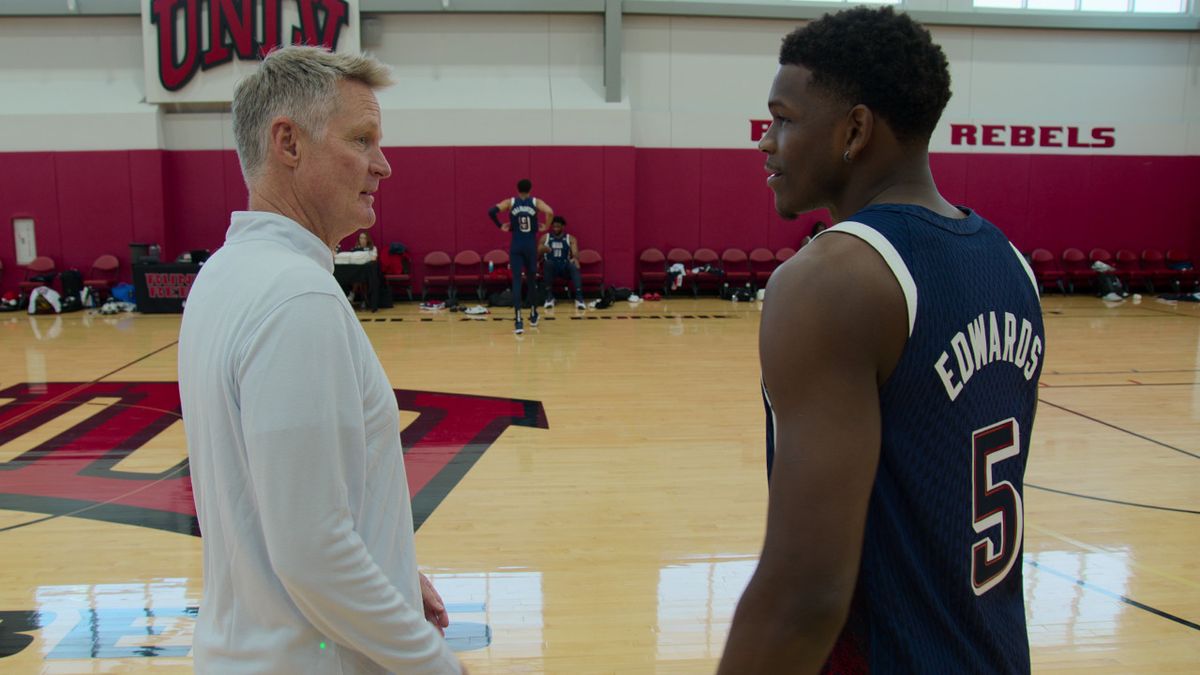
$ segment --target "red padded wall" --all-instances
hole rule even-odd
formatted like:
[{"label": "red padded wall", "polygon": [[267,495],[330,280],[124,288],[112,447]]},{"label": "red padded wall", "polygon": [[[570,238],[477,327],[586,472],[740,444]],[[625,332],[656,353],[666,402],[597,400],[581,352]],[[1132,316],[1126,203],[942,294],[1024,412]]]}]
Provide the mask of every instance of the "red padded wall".
[{"label": "red padded wall", "polygon": [[[567,218],[582,246],[602,252],[607,283],[632,286],[636,256],[647,246],[698,248],[796,247],[817,219],[829,220],[827,212],[809,213],[789,221],[776,215],[762,166],[763,154],[753,149],[561,147],[406,147],[385,150],[394,175],[383,182],[376,203],[379,219],[371,235],[382,249],[395,240],[407,245],[418,263],[427,251],[507,248],[509,238],[486,219],[488,207],[515,194],[515,181],[526,176],[534,181],[534,192]],[[231,211],[246,208],[247,193],[233,151],[138,151],[0,153],[0,209],[5,231],[0,237],[0,259],[5,264],[0,289],[12,289],[23,274],[16,266],[11,218],[34,217],[39,253],[54,257],[61,267],[87,268],[99,253],[114,252],[123,262],[122,275],[128,279],[128,242],[162,243],[167,259],[194,248],[217,248],[222,243]],[[977,154],[932,154],[931,167],[942,194],[952,202],[971,206],[1000,226],[1021,250],[1043,247],[1058,252],[1067,247],[1154,248],[1184,247],[1200,258],[1200,157]]]}]

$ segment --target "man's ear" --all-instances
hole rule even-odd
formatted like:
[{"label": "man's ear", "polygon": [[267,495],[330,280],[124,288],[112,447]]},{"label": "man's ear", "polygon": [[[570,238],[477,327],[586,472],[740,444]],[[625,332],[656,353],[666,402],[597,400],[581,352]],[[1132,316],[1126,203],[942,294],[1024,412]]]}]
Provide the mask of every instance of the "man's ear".
[{"label": "man's ear", "polygon": [[845,157],[852,161],[865,151],[873,135],[875,122],[874,114],[866,105],[858,104],[853,107],[846,113],[844,147]]},{"label": "man's ear", "polygon": [[298,165],[300,158],[300,129],[290,117],[280,116],[272,120],[270,130],[270,153],[274,155],[286,166],[293,169]]}]

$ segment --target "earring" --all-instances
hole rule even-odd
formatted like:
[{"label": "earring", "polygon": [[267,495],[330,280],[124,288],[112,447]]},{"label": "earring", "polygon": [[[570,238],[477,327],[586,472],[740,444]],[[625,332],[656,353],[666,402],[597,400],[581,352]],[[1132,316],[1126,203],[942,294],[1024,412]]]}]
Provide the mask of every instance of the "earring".
[{"label": "earring", "polygon": [[849,150],[846,150],[843,155],[843,160],[846,164],[851,162],[850,154]]}]

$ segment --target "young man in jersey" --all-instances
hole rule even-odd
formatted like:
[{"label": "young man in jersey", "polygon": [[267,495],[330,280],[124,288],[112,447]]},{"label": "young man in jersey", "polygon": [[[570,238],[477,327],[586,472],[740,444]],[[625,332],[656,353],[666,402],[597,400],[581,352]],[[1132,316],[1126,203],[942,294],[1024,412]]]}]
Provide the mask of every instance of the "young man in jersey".
[{"label": "young man in jersey", "polygon": [[977,213],[948,203],[938,192],[929,170],[928,143],[951,92],[946,57],[924,29],[890,7],[852,9],[823,17],[785,37],[768,105],[774,121],[760,143],[778,212],[786,217],[826,206],[837,222],[773,274],[762,314],[759,345],[768,417],[769,512],[760,562],[736,610],[719,673],[897,672],[902,673],[1022,673],[1030,670],[1022,587],[1022,483],[1045,346],[1037,289],[1029,268],[1001,232]]},{"label": "young man in jersey", "polygon": [[[489,210],[489,217],[501,230],[511,232],[510,261],[512,272],[512,291],[515,314],[514,333],[521,335],[524,331],[521,309],[522,272],[524,272],[528,296],[527,301],[530,307],[530,326],[537,327],[539,318],[535,297],[537,265],[537,234],[546,230],[547,225],[553,217],[553,209],[543,201],[531,196],[532,185],[530,179],[521,179],[517,184],[518,196],[501,201]],[[503,224],[497,216],[501,211],[509,212],[509,221]],[[539,212],[545,214],[545,221],[540,224],[537,218]]]},{"label": "young man in jersey", "polygon": [[556,279],[561,277],[571,279],[576,309],[587,309],[583,299],[581,277],[578,262],[578,252],[577,241],[572,235],[565,233],[566,219],[560,216],[553,216],[551,230],[539,244],[538,254],[545,257],[544,280],[547,296],[543,307],[549,309],[554,307],[553,285]]}]

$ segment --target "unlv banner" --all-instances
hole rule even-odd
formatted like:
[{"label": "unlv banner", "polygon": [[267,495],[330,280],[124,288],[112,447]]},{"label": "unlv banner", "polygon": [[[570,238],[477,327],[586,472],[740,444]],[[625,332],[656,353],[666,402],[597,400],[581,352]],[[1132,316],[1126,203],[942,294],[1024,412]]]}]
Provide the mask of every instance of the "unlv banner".
[{"label": "unlv banner", "polygon": [[360,46],[359,27],[359,0],[142,0],[142,20],[147,103],[226,102],[231,100],[234,85],[240,77],[252,70],[263,56],[278,46],[292,44],[323,45],[335,51],[357,52]]}]

